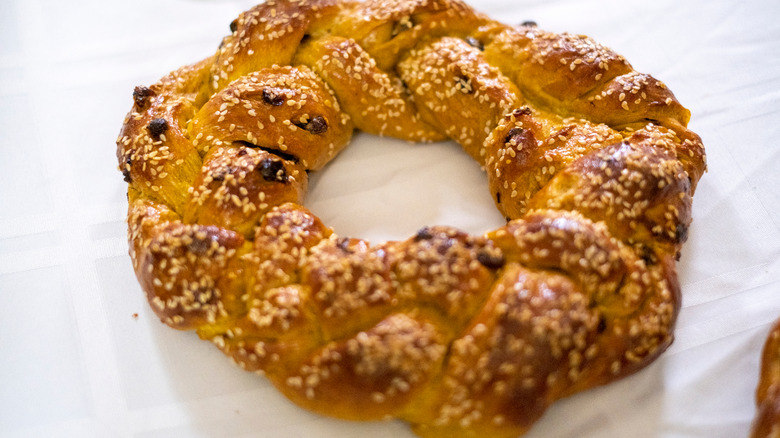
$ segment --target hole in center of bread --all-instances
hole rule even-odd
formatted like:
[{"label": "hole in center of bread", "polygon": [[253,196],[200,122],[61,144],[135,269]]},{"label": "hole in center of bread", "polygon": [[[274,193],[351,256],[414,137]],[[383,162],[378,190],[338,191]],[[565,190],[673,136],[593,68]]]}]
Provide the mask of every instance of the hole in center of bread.
[{"label": "hole in center of bread", "polygon": [[373,243],[391,240],[406,240],[422,227],[433,225],[447,225],[478,235],[504,225],[506,221],[497,210],[490,195],[486,176],[477,163],[453,142],[426,144],[412,144],[398,140],[357,133],[351,144],[323,169],[310,175],[310,189],[303,204],[341,236],[366,239]]}]

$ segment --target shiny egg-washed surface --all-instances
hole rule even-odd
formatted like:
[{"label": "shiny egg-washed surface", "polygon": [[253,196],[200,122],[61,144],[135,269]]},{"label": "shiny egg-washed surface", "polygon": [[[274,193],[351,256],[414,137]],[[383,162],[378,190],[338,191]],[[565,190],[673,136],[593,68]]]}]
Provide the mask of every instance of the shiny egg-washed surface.
[{"label": "shiny egg-washed surface", "polygon": [[750,438],[775,438],[780,437],[780,320],[776,320],[765,341],[762,352],[760,374],[755,396],[757,411],[750,433]]},{"label": "shiny egg-washed surface", "polygon": [[[635,71],[623,57],[585,37],[545,32],[531,23],[511,27],[494,21],[456,0],[268,1],[238,16],[214,56],[173,72],[149,87],[139,86],[117,142],[119,167],[129,185],[129,240],[134,269],[154,311],[168,326],[196,331],[247,370],[264,374],[294,403],[323,414],[352,420],[403,419],[423,437],[512,437],[524,434],[556,399],[627,376],[650,363],[670,345],[681,298],[674,265],[691,221],[691,196],[707,165],[700,137],[686,128],[690,114],[660,80]],[[405,241],[373,244],[360,239],[339,237],[303,206],[309,172],[321,169],[348,144],[354,130],[419,142],[453,139],[486,170],[491,195],[508,224],[478,237],[444,226],[427,226]]]}]

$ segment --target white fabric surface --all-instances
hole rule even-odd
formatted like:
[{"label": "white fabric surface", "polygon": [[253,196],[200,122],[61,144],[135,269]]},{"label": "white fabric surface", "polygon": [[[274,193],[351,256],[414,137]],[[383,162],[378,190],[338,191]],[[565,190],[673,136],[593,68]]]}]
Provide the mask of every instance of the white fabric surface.
[{"label": "white fabric surface", "polygon": [[[77,437],[413,437],[402,422],[352,423],[319,417],[290,405],[265,379],[243,372],[208,343],[162,325],[148,307],[131,270],[125,239],[126,186],[116,168],[114,139],[131,104],[132,86],[152,83],[167,72],[212,54],[234,16],[253,5],[251,1],[181,0],[100,1],[4,0],[0,2],[0,437],[72,436]],[[638,71],[650,73],[667,83],[693,115],[690,127],[703,137],[710,164],[694,198],[694,222],[679,267],[684,299],[674,344],[657,362],[633,377],[556,403],[527,437],[739,437],[747,434],[755,410],[753,401],[762,344],[772,321],[780,316],[780,40],[780,1],[731,1],[506,0],[472,1],[473,6],[509,24],[534,19],[544,29],[586,34],[626,56]],[[314,178],[307,205],[341,235],[372,239],[406,239],[423,225],[450,224],[477,234],[502,225],[488,194],[486,181],[475,164],[452,143],[422,146],[358,135],[350,149]]]}]

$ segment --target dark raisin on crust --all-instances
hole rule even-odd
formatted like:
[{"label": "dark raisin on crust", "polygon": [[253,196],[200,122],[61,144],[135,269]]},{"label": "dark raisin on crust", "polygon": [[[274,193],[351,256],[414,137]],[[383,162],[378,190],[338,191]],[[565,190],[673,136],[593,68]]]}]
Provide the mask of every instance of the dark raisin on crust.
[{"label": "dark raisin on crust", "polygon": [[147,128],[151,136],[155,139],[159,139],[161,135],[165,133],[169,128],[169,126],[166,120],[162,118],[156,118],[148,124]]},{"label": "dark raisin on crust", "polygon": [[274,90],[269,88],[265,88],[262,92],[262,97],[264,102],[273,106],[280,106],[284,104],[285,100],[284,95],[278,93]]},{"label": "dark raisin on crust", "polygon": [[266,181],[273,182],[287,182],[287,174],[284,165],[282,161],[266,158],[261,161],[258,168],[262,176]]},{"label": "dark raisin on crust", "polygon": [[505,259],[502,253],[491,252],[484,250],[482,250],[477,253],[477,260],[484,266],[490,269],[499,269],[505,265]]},{"label": "dark raisin on crust", "polygon": [[136,86],[133,92],[133,96],[134,102],[137,107],[142,110],[146,107],[149,102],[150,97],[154,96],[155,93],[149,88],[145,86]]}]

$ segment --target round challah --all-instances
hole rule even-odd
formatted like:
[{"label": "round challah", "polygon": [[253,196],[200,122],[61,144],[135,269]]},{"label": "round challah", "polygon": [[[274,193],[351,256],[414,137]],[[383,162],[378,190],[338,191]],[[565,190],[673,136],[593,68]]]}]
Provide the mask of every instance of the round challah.
[{"label": "round challah", "polygon": [[[700,137],[686,128],[690,114],[660,80],[635,71],[625,59],[586,37],[546,32],[529,22],[515,27],[496,22],[456,0],[270,0],[238,16],[214,56],[171,73],[150,87],[138,87],[117,142],[119,167],[128,183],[130,253],[137,276],[155,313],[172,328],[196,331],[247,370],[263,373],[293,402],[322,414],[353,420],[401,418],[423,437],[514,437],[526,432],[554,400],[624,377],[646,366],[670,345],[681,298],[674,266],[691,221],[691,196],[706,166]],[[444,226],[427,226],[405,241],[373,244],[360,239],[339,237],[302,205],[311,172],[322,168],[349,143],[354,130],[416,142],[454,140],[485,169],[492,197],[508,224],[478,237]]]}]

